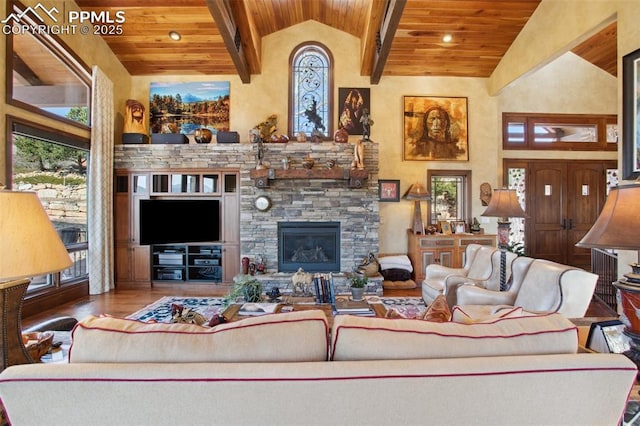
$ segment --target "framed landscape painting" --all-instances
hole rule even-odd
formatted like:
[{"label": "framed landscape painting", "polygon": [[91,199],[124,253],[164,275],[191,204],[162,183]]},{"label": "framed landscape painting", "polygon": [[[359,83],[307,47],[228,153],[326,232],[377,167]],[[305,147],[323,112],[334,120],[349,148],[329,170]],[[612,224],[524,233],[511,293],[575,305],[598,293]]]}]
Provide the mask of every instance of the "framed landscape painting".
[{"label": "framed landscape painting", "polygon": [[198,129],[207,128],[215,134],[219,131],[229,131],[230,103],[230,81],[209,81],[207,82],[151,82],[150,87],[150,107],[149,116],[151,133],[179,133],[187,135],[192,134]]},{"label": "framed landscape painting", "polygon": [[404,96],[403,149],[404,160],[416,160],[469,161],[468,134],[467,98],[462,97]]},{"label": "framed landscape painting", "polygon": [[626,180],[634,180],[640,177],[640,115],[638,104],[640,97],[640,48],[628,54],[623,57],[623,138],[622,177]]}]

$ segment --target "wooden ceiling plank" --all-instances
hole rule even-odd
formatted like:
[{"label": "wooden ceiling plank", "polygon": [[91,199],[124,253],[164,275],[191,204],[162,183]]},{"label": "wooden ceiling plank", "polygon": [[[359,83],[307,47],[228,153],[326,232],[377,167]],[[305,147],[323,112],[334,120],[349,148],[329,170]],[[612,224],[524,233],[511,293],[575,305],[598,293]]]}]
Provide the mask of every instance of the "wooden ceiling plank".
[{"label": "wooden ceiling plank", "polygon": [[223,38],[228,51],[235,65],[242,82],[246,84],[250,83],[250,69],[242,47],[242,43],[236,44],[235,38],[236,36],[236,25],[227,0],[205,0]]}]

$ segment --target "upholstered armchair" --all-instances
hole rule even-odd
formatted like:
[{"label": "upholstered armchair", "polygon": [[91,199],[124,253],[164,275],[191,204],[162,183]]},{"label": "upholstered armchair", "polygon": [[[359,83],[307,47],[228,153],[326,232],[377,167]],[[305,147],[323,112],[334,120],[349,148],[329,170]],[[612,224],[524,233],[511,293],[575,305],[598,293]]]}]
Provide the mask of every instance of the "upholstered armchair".
[{"label": "upholstered armchair", "polygon": [[526,257],[519,257],[512,262],[512,284],[508,291],[497,291],[472,285],[463,285],[458,287],[456,293],[457,304],[469,315],[473,317],[483,317],[495,312],[499,307],[509,306],[522,307],[524,311],[535,313],[545,313],[556,312],[564,315],[569,318],[578,318],[584,316],[591,301],[598,277],[597,275],[574,267],[542,259],[534,259]]},{"label": "upholstered armchair", "polygon": [[[465,264],[463,268],[449,268],[436,264],[428,265],[425,270],[426,276],[422,284],[422,295],[426,304],[430,304],[439,294],[444,294],[450,307],[457,304],[456,291],[459,286],[465,283],[472,283],[479,287],[491,289],[499,289],[500,273],[500,251],[495,248],[470,243],[465,253]],[[507,279],[509,278],[510,265],[516,255],[512,253],[507,253],[507,261],[506,265]]]}]

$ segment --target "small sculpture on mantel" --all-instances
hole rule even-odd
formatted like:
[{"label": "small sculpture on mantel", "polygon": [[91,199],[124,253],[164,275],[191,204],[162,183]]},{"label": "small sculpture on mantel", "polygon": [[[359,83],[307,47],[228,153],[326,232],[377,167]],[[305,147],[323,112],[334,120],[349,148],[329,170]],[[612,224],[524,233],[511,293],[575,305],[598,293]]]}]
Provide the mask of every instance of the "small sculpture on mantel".
[{"label": "small sculpture on mantel", "polygon": [[263,164],[263,161],[265,149],[263,141],[261,138],[256,138],[258,139],[255,145],[256,145],[256,152],[255,156],[257,161],[256,170],[267,169],[267,165]]},{"label": "small sculpture on mantel", "polygon": [[364,107],[362,115],[360,118],[360,123],[362,124],[363,132],[363,140],[366,141],[370,140],[370,133],[371,127],[374,123],[374,122],[370,117],[369,111],[366,107],[365,109]]},{"label": "small sculpture on mantel", "polygon": [[351,168],[354,169],[364,170],[364,144],[362,139],[357,140],[354,146],[354,159],[352,162]]},{"label": "small sculpture on mantel", "polygon": [[128,99],[126,102],[126,115],[124,124],[123,133],[131,133],[147,135],[147,129],[145,126],[147,122],[145,115],[145,108],[139,101],[132,99]]}]

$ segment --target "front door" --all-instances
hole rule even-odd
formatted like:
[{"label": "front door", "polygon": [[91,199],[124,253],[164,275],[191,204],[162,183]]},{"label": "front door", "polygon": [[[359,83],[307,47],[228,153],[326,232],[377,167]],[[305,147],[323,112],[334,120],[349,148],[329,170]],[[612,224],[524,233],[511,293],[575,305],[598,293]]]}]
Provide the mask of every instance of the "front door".
[{"label": "front door", "polygon": [[607,169],[616,168],[615,162],[607,161],[571,161],[531,161],[528,165],[529,172],[526,186],[527,211],[531,218],[526,221],[525,239],[527,255],[536,258],[542,258],[590,270],[590,250],[575,247],[576,243],[583,237],[597,219],[606,198],[606,183]]}]

